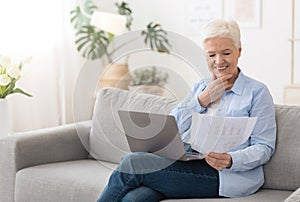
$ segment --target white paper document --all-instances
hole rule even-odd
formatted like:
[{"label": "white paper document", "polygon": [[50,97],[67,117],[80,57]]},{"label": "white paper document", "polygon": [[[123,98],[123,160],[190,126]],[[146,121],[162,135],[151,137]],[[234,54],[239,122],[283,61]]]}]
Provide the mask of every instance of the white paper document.
[{"label": "white paper document", "polygon": [[225,153],[247,141],[252,132],[257,119],[256,117],[225,117],[205,115],[206,114],[193,113],[192,119],[191,132],[191,136],[190,143],[192,148],[203,154],[210,152]]}]

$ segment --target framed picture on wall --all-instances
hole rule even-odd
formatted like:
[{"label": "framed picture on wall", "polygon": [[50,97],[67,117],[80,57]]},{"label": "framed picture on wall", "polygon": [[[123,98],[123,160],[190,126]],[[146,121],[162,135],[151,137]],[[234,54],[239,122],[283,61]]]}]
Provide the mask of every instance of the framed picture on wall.
[{"label": "framed picture on wall", "polygon": [[261,0],[225,0],[225,17],[234,19],[238,22],[241,27],[248,28],[260,28],[261,26]]},{"label": "framed picture on wall", "polygon": [[217,18],[222,18],[223,16],[223,0],[188,0],[186,6],[186,27],[187,33],[192,34],[198,34],[200,33],[203,26],[205,24],[211,20]]}]

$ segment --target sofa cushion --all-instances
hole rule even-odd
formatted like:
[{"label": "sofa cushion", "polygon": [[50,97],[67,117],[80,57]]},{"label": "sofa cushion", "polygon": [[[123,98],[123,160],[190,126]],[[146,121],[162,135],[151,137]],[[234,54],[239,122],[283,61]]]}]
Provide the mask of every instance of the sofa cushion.
[{"label": "sofa cushion", "polygon": [[292,193],[291,191],[275,190],[266,189],[262,189],[253,195],[250,195],[245,197],[231,198],[223,198],[215,199],[217,198],[205,199],[173,199],[163,200],[163,202],[282,202],[286,198]]},{"label": "sofa cushion", "polygon": [[300,139],[300,106],[288,106],[276,105],[276,112],[277,134],[276,150],[274,154],[269,163],[264,166],[265,177],[265,181],[264,188],[268,188],[290,190],[296,190],[300,185],[300,149],[299,145]]},{"label": "sofa cushion", "polygon": [[129,149],[117,111],[120,109],[167,114],[169,113],[171,109],[175,107],[177,103],[177,99],[169,99],[164,97],[138,93],[112,88],[101,89],[98,95],[96,101],[93,113],[91,130],[90,135],[90,146],[89,151],[92,157],[98,160],[102,160],[116,163],[120,162],[122,156],[129,152]]},{"label": "sofa cushion", "polygon": [[15,201],[18,202],[72,202],[95,202],[106,185],[110,174],[117,165],[93,160],[78,160],[76,161],[71,161],[40,165],[27,168],[21,170],[17,173],[15,189]]}]

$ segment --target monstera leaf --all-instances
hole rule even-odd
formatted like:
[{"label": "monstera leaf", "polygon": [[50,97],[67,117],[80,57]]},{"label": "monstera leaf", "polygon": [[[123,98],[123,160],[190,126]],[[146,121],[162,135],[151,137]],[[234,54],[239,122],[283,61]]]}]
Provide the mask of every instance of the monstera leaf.
[{"label": "monstera leaf", "polygon": [[106,48],[109,43],[111,36],[107,33],[103,31],[98,31],[95,26],[90,26],[90,18],[92,14],[98,7],[94,4],[92,0],[86,0],[82,9],[78,6],[70,12],[71,18],[71,23],[73,23],[75,29],[77,30],[76,35],[76,40],[75,42],[77,46],[77,50],[81,53],[83,57],[88,58],[93,60],[102,57],[106,52]]},{"label": "monstera leaf", "polygon": [[83,57],[89,58],[93,60],[99,58],[100,58],[105,54],[107,54],[107,47],[109,43],[110,42],[109,37],[106,32],[102,31],[96,31],[96,28],[93,26],[87,25],[89,26],[84,26],[76,33],[77,39],[75,42],[77,46],[77,50],[82,53]]},{"label": "monstera leaf", "polygon": [[132,12],[130,8],[129,8],[127,3],[126,2],[122,2],[122,3],[119,4],[119,3],[114,4],[116,5],[118,9],[118,13],[121,15],[125,15],[127,17],[126,28],[129,30],[131,30],[132,20],[133,22]]},{"label": "monstera leaf", "polygon": [[160,24],[155,24],[152,22],[150,22],[147,26],[147,30],[142,31],[142,35],[145,36],[144,42],[146,44],[150,43],[150,47],[152,50],[156,50],[159,52],[164,52],[169,53],[169,51],[168,47],[171,47],[167,39],[167,32],[162,29]]},{"label": "monstera leaf", "polygon": [[75,29],[79,29],[83,26],[91,24],[90,23],[90,17],[95,10],[97,10],[98,7],[91,1],[93,0],[87,0],[84,5],[84,8],[82,9],[78,6],[73,10],[70,12],[71,18],[71,23],[73,23]]}]

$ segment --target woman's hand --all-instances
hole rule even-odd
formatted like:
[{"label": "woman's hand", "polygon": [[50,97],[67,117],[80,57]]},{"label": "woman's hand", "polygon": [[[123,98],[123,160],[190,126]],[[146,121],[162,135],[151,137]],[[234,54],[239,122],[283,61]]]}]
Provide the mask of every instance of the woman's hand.
[{"label": "woman's hand", "polygon": [[217,78],[214,74],[211,80],[203,92],[198,96],[199,104],[200,102],[201,106],[206,107],[211,103],[212,103],[220,99],[225,91],[226,90],[232,87],[233,84],[229,84],[228,81],[228,80],[232,78],[233,75],[231,74],[227,74]]},{"label": "woman's hand", "polygon": [[211,152],[207,154],[206,153],[205,158],[206,162],[212,167],[219,171],[225,169],[223,168],[227,168],[231,167],[232,163],[232,159],[230,155],[227,153],[217,153]]}]

